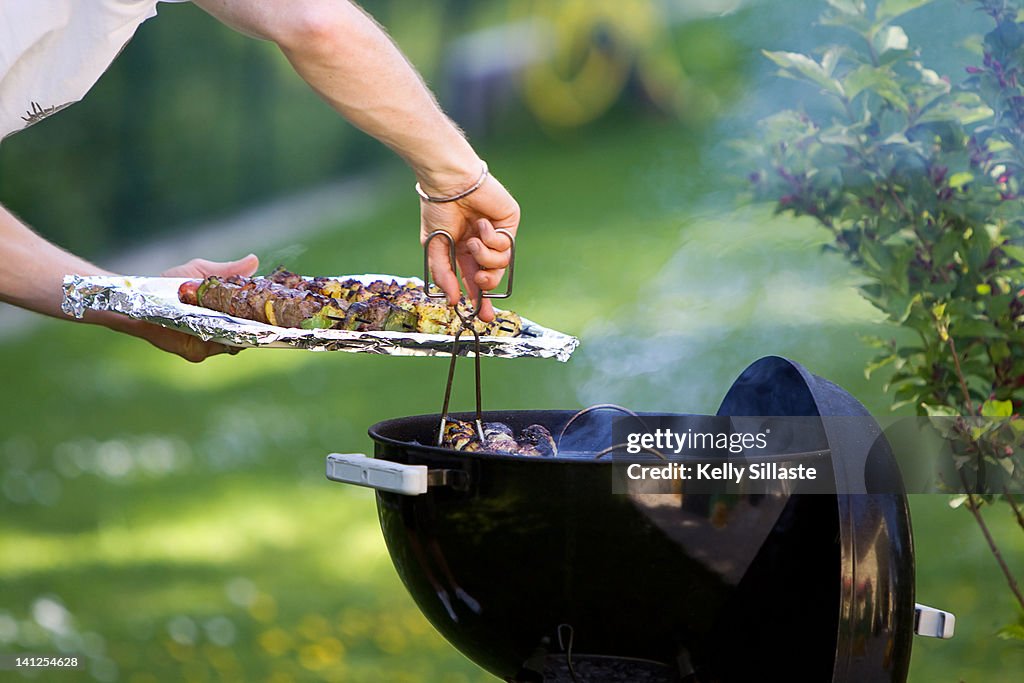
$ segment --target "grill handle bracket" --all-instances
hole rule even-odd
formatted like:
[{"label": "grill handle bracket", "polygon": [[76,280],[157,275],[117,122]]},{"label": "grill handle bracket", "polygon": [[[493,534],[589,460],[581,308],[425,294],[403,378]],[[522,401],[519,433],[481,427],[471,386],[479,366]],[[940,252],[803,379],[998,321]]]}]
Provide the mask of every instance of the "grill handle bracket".
[{"label": "grill handle bracket", "polygon": [[915,607],[914,630],[916,635],[946,639],[953,638],[955,625],[955,616],[951,613],[917,603]]}]

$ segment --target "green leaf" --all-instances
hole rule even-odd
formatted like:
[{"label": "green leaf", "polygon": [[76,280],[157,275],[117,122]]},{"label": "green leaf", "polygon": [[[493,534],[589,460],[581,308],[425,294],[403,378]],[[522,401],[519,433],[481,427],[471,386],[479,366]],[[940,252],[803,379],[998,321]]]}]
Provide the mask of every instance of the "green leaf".
[{"label": "green leaf", "polygon": [[820,86],[828,92],[839,96],[843,96],[843,89],[839,82],[828,74],[823,66],[811,58],[803,54],[790,52],[763,50],[763,54],[783,69],[782,74],[811,82]]},{"label": "green leaf", "polygon": [[999,247],[1010,257],[1021,263],[1024,263],[1024,247],[1018,246],[1016,245],[1004,244]]},{"label": "green leaf", "polygon": [[1009,417],[1013,415],[1013,406],[1012,401],[1008,400],[1000,401],[992,399],[985,401],[982,405],[981,412],[982,416],[998,418]]},{"label": "green leaf", "polygon": [[892,342],[888,339],[887,339],[874,335],[861,334],[863,335],[858,335],[859,340],[868,347],[875,348],[885,349],[887,350],[891,348]]},{"label": "green leaf", "polygon": [[993,322],[982,316],[974,316],[970,318],[958,319],[953,321],[950,326],[950,331],[957,339],[964,338],[975,338],[998,339],[1005,338],[1006,334],[996,326]]},{"label": "green leaf", "polygon": [[866,11],[866,6],[863,0],[827,0],[828,4],[835,9],[844,14],[852,16],[864,15]]},{"label": "green leaf", "polygon": [[892,50],[904,51],[908,49],[909,45],[909,38],[903,29],[898,26],[887,26],[876,33],[872,41],[873,48],[879,57]]},{"label": "green leaf", "polygon": [[921,302],[922,298],[920,292],[912,296],[903,308],[902,312],[898,316],[894,317],[894,321],[901,324],[905,322],[910,316],[915,305]]},{"label": "green leaf", "polygon": [[1009,457],[999,458],[997,461],[1000,466],[1006,471],[1008,475],[1013,476],[1015,468],[1015,462],[1013,458]]},{"label": "green leaf", "polygon": [[826,11],[819,20],[819,23],[824,26],[838,27],[853,31],[860,36],[865,37],[869,36],[873,30],[872,23],[869,19],[866,11],[862,14],[850,14],[840,11],[830,12]]},{"label": "green leaf", "polygon": [[898,349],[897,354],[902,358],[908,358],[912,356],[924,353],[924,349],[922,347],[912,346],[903,346]]},{"label": "green leaf", "polygon": [[1011,59],[1024,43],[1024,30],[1017,24],[1013,22],[1000,22],[997,27],[985,36],[985,43],[995,59],[1001,62],[1005,63]]},{"label": "green leaf", "polygon": [[873,373],[898,359],[894,354],[874,360],[865,367],[864,373],[865,379],[870,379]]},{"label": "green leaf", "polygon": [[1008,624],[1002,628],[997,632],[997,636],[1002,639],[1013,640],[1020,640],[1024,641],[1024,611],[1020,611],[1018,615],[1016,622]]},{"label": "green leaf", "polygon": [[990,139],[986,144],[986,148],[989,152],[994,153],[1011,150],[1015,149],[1012,143],[1005,140]]},{"label": "green leaf", "polygon": [[837,46],[832,46],[826,50],[822,57],[821,64],[822,69],[825,74],[830,77],[832,76],[842,54],[842,50]]},{"label": "green leaf", "polygon": [[865,64],[850,72],[843,80],[843,88],[848,98],[852,99],[864,91],[869,89],[879,93],[883,92],[899,91],[899,86],[893,78],[892,72],[888,69],[875,67],[869,64]]},{"label": "green leaf", "polygon": [[954,174],[948,179],[948,186],[954,189],[959,189],[972,181],[975,177],[969,172],[963,171]]},{"label": "green leaf", "polygon": [[997,633],[997,637],[1004,640],[1017,640],[1024,641],[1024,624],[1011,624],[1000,629]]},{"label": "green leaf", "polygon": [[1011,356],[1011,351],[1007,342],[1005,341],[997,341],[989,347],[989,355],[994,363],[998,363]]},{"label": "green leaf", "polygon": [[859,148],[860,144],[860,139],[847,128],[839,128],[837,129],[831,129],[827,132],[822,132],[818,139],[823,143],[833,145],[838,145],[850,148]]},{"label": "green leaf", "polygon": [[893,398],[894,402],[899,402],[903,401],[908,402],[913,401],[915,404],[920,401],[921,395],[923,389],[921,385],[917,383],[905,383],[894,393]]},{"label": "green leaf", "polygon": [[948,504],[951,509],[957,509],[961,507],[967,501],[967,497],[964,493],[951,497]]},{"label": "green leaf", "polygon": [[931,2],[933,0],[881,0],[877,7],[875,17],[877,22],[883,25],[889,21],[901,15]]},{"label": "green leaf", "polygon": [[891,66],[902,60],[907,60],[917,55],[913,49],[901,50],[891,49],[888,50],[879,57],[878,62],[879,66]]},{"label": "green leaf", "polygon": [[955,417],[959,416],[959,412],[954,408],[942,405],[933,405],[922,403],[921,406],[929,417]]}]

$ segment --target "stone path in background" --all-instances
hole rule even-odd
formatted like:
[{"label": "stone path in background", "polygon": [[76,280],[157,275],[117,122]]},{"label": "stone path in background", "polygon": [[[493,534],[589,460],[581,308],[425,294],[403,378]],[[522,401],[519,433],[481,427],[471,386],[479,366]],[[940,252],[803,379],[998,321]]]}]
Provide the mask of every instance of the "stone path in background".
[{"label": "stone path in background", "polygon": [[[327,228],[343,228],[365,218],[373,210],[384,187],[384,176],[376,173],[330,182],[302,192],[246,209],[234,215],[214,221],[174,229],[143,246],[124,251],[97,261],[101,266],[114,272],[129,274],[155,274],[196,257],[218,260],[232,260],[268,247],[307,238]],[[11,306],[0,303],[0,342],[16,338],[33,331],[46,318]]]}]

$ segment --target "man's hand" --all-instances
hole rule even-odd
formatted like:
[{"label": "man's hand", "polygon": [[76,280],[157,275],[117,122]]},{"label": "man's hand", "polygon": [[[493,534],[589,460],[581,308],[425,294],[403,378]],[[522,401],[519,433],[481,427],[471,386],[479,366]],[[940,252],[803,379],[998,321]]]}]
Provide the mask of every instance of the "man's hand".
[{"label": "man's hand", "polygon": [[[433,231],[440,229],[448,231],[456,239],[456,259],[471,305],[475,305],[480,290],[492,290],[499,284],[509,263],[511,252],[509,237],[495,231],[499,228],[506,228],[515,236],[520,220],[520,209],[515,200],[495,178],[488,176],[480,187],[465,198],[449,203],[434,203],[421,200],[421,242]],[[432,240],[429,246],[428,260],[434,280],[447,295],[450,304],[455,305],[460,298],[460,286],[449,259],[449,243],[442,236]],[[494,319],[493,307],[488,299],[484,299],[478,317],[487,323]],[[425,191],[433,197],[434,191],[428,184],[421,182]]]},{"label": "man's hand", "polygon": [[[199,362],[213,355],[224,353],[237,353],[240,349],[213,342],[204,341],[196,337],[152,324],[140,323],[139,327],[127,331],[145,339],[160,349],[176,354],[191,362]],[[259,261],[255,255],[251,254],[241,259],[230,262],[214,262],[201,259],[194,259],[185,264],[170,269],[161,274],[166,277],[180,277],[196,279],[205,278],[212,275],[225,276],[237,275],[250,276],[258,269]]]}]

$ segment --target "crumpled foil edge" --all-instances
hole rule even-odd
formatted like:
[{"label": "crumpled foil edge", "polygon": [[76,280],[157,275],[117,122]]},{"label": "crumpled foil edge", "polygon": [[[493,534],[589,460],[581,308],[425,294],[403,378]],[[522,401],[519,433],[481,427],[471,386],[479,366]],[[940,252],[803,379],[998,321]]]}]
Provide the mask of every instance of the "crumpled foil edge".
[{"label": "crumpled foil edge", "polygon": [[[297,348],[315,351],[337,351],[409,356],[451,356],[453,336],[392,332],[357,332],[342,330],[309,330],[279,327],[242,319],[179,302],[176,289],[189,278],[130,276],[90,276],[68,275],[64,277],[62,310],[67,315],[82,318],[87,310],[112,311],[199,337],[205,340],[243,348]],[[544,327],[523,317],[523,334],[518,337],[480,337],[481,356],[509,358],[525,357],[554,358],[563,362],[568,360],[579,344],[578,338]],[[381,279],[422,285],[421,279],[377,274],[336,276],[340,279],[354,278],[367,283]],[[460,356],[472,356],[473,337],[463,335],[458,352]]]}]

